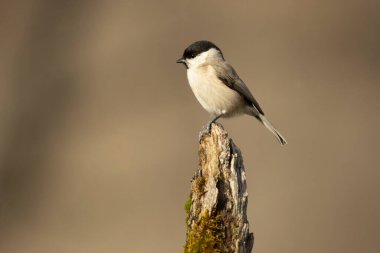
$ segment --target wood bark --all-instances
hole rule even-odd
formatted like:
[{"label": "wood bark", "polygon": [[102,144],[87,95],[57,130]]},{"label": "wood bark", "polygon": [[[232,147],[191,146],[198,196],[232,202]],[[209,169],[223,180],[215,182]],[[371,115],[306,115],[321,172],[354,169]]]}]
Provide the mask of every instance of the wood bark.
[{"label": "wood bark", "polygon": [[223,128],[220,124],[212,124],[211,134],[204,134],[199,145],[199,167],[191,182],[191,188],[190,199],[186,202],[185,206],[188,216],[186,221],[187,227],[187,237],[184,252],[212,252],[235,253],[251,253],[254,239],[253,234],[249,232],[249,224],[247,218],[247,209],[248,197],[245,172],[242,155],[239,149],[228,136],[227,132]]}]

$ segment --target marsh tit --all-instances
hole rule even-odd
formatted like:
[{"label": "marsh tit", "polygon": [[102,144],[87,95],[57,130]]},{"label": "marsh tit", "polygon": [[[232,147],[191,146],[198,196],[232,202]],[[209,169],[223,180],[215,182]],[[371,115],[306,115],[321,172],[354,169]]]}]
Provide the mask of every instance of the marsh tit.
[{"label": "marsh tit", "polygon": [[[272,132],[277,139],[282,145],[286,144],[286,140],[270,122],[264,115],[264,113],[260,106],[247,87],[230,64],[226,62],[221,50],[212,42],[203,40],[195,42],[186,48],[182,57],[177,62],[185,65],[187,69],[187,77],[191,88],[195,96],[204,109],[212,115],[206,127],[208,133],[210,132],[212,123],[221,117],[226,118],[242,114],[246,114],[253,116],[261,122],[268,130]],[[199,137],[201,138],[203,133],[201,132]]]}]

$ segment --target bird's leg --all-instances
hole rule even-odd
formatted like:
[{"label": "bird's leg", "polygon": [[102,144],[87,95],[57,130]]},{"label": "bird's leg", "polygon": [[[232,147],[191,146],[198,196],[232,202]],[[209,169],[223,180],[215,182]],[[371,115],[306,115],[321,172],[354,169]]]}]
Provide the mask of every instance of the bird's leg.
[{"label": "bird's leg", "polygon": [[212,123],[213,123],[223,115],[223,114],[218,115],[214,114],[212,114],[210,119],[209,121],[206,125],[205,127],[204,125],[199,133],[199,137],[198,135],[199,142],[201,141],[202,137],[205,132],[208,134],[210,134],[211,130],[211,127]]},{"label": "bird's leg", "polygon": [[207,129],[206,127],[207,133],[210,133],[211,131],[211,127],[212,123],[213,123],[222,116],[222,114],[218,115],[214,114],[212,114],[210,119],[208,123],[207,124]]}]

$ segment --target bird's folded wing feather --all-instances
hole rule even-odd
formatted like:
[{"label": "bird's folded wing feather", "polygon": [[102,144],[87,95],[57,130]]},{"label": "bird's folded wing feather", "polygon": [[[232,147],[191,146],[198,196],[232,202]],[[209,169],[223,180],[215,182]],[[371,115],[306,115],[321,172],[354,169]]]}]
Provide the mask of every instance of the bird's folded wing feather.
[{"label": "bird's folded wing feather", "polygon": [[252,103],[253,107],[257,109],[260,113],[264,115],[264,113],[260,106],[249,90],[248,88],[238,75],[231,65],[225,62],[222,63],[214,65],[214,68],[218,77],[225,85],[239,93],[242,96],[249,102]]}]

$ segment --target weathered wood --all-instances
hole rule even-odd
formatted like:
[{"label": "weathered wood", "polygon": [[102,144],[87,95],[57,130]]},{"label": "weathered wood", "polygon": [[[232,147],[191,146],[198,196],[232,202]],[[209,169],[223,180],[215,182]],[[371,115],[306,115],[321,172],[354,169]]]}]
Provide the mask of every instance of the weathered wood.
[{"label": "weathered wood", "polygon": [[249,253],[252,251],[254,236],[249,231],[249,227],[246,210],[247,212],[248,193],[247,193],[245,172],[241,153],[238,147],[232,142],[227,133],[220,124],[213,124],[210,136],[204,133],[199,148],[199,167],[191,183],[191,188],[190,199],[186,202],[185,209],[189,213],[186,221],[187,227],[187,238],[184,253],[197,252]]}]

